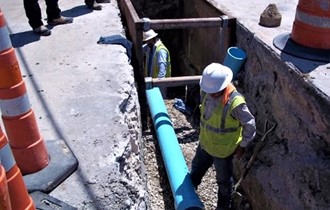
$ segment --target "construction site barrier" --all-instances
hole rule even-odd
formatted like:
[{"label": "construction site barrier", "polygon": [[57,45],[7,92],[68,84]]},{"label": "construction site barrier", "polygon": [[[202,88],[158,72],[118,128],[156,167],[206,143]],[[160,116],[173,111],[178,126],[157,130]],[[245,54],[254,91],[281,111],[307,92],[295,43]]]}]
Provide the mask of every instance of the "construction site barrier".
[{"label": "construction site barrier", "polygon": [[273,39],[273,43],[276,48],[288,54],[299,58],[321,62],[325,62],[326,63],[330,62],[330,7],[329,0],[300,0],[297,5],[295,19],[293,23],[292,31],[290,32],[278,35]]},{"label": "construction site barrier", "polygon": [[299,0],[296,10],[295,20],[293,24],[292,30],[291,37],[294,41],[301,45],[313,48],[322,49],[330,49],[330,4],[329,0]]},{"label": "construction site barrier", "polygon": [[0,153],[1,163],[4,169],[5,169],[8,189],[11,205],[12,210],[36,210],[34,203],[32,199],[29,195],[19,168],[17,166],[11,150],[6,137],[1,128],[0,129]]},{"label": "construction site barrier", "polygon": [[9,173],[16,174],[19,167],[19,174],[23,174],[24,182],[29,193],[31,192],[40,191],[48,194],[76,170],[78,166],[78,161],[63,139],[45,141],[39,131],[35,115],[30,103],[25,84],[23,80],[17,58],[9,36],[9,32],[3,14],[0,8],[0,101],[0,105],[3,122],[11,150],[11,154],[15,157],[16,163]]},{"label": "construction site barrier", "polygon": [[46,167],[49,162],[49,157],[44,140],[39,131],[33,110],[32,109],[29,100],[24,81],[23,81],[18,61],[10,40],[3,13],[0,11],[0,74],[0,105],[3,122],[12,151],[18,166],[20,169],[22,174],[28,174],[36,172]]},{"label": "construction site barrier", "polygon": [[[7,183],[6,175],[5,170],[1,164],[0,164],[0,209],[3,210],[10,210],[12,209],[11,206],[9,194]],[[0,158],[0,163],[1,163],[1,159]]]}]

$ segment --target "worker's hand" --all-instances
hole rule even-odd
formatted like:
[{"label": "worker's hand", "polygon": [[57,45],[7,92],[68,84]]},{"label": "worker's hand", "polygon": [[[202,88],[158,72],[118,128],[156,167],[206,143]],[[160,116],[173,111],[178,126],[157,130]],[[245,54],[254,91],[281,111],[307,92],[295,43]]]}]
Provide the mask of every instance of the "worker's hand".
[{"label": "worker's hand", "polygon": [[236,156],[236,158],[240,159],[243,155],[245,152],[245,147],[238,146],[234,152],[234,156]]}]

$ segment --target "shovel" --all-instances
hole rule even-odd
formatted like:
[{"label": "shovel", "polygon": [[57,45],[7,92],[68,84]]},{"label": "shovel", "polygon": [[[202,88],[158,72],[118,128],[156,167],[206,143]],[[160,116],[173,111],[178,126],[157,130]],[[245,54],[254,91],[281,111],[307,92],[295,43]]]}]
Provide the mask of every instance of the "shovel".
[{"label": "shovel", "polygon": [[[276,126],[276,123],[269,123],[268,120],[266,120],[264,126],[264,131],[265,131],[261,139],[256,145],[253,150],[253,153],[250,159],[244,168],[244,171],[242,175],[238,181],[233,187],[232,198],[236,200],[237,206],[240,206],[240,204],[242,200],[242,194],[237,191],[237,190],[241,183],[248,173],[251,168],[253,163],[257,156],[258,152],[259,152],[266,137]],[[269,125],[271,127],[268,129]]]}]

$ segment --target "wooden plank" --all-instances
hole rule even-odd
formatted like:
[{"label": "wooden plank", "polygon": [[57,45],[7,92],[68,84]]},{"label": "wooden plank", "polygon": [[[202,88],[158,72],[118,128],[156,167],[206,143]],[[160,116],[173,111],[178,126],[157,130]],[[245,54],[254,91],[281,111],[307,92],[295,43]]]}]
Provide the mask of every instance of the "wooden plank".
[{"label": "wooden plank", "polygon": [[130,0],[120,0],[120,5],[121,11],[125,17],[128,29],[128,33],[133,44],[132,50],[133,52],[133,57],[132,62],[135,63],[134,68],[135,80],[136,78],[138,89],[138,93],[139,103],[143,105],[140,107],[142,123],[142,128],[144,131],[147,127],[146,118],[147,120],[147,112],[145,104],[146,104],[145,85],[144,81],[143,66],[142,43],[142,38],[143,22],[138,16]]},{"label": "wooden plank", "polygon": [[[191,28],[212,27],[221,27],[223,24],[223,19],[220,17],[212,17],[208,18],[192,18],[172,19],[156,19],[150,20],[150,26],[151,28],[156,30],[171,29],[184,29]],[[235,23],[236,19],[234,18],[229,18],[228,16],[228,27],[229,27]]]},{"label": "wooden plank", "polygon": [[172,77],[168,77],[160,79],[156,78],[152,78],[152,86],[157,87],[174,87],[179,86],[194,85],[198,85],[201,78],[200,74],[199,76],[188,76]]},{"label": "wooden plank", "polygon": [[129,34],[132,40],[133,44],[136,44],[136,24],[137,22],[141,22],[130,0],[121,0],[120,3],[120,7],[123,14],[124,14],[128,29]]}]

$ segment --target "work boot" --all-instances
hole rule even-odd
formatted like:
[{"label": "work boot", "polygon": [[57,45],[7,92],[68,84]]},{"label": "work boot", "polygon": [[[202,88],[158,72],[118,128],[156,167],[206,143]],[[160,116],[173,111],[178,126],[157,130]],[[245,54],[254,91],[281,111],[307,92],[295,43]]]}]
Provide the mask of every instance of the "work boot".
[{"label": "work boot", "polygon": [[95,0],[85,0],[85,4],[86,4],[88,8],[95,10],[102,10],[102,6],[98,4]]},{"label": "work boot", "polygon": [[73,18],[72,17],[68,17],[60,16],[60,17],[55,19],[49,20],[48,19],[48,23],[49,25],[53,25],[56,26],[54,25],[66,24],[71,23],[73,22]]},{"label": "work boot", "polygon": [[110,3],[112,1],[110,0],[96,0],[97,3]]},{"label": "work boot", "polygon": [[51,35],[51,31],[43,25],[42,25],[38,27],[33,29],[33,32],[41,36],[47,36]]}]

